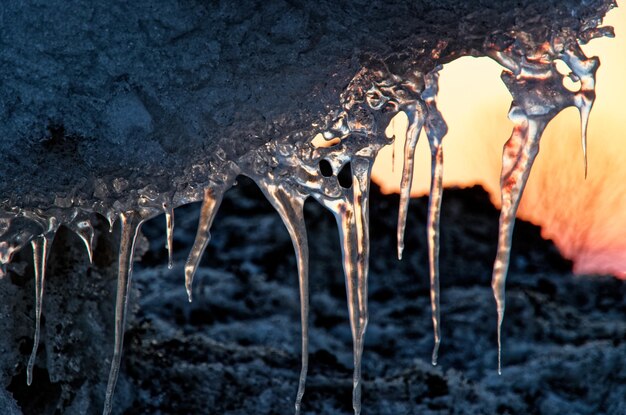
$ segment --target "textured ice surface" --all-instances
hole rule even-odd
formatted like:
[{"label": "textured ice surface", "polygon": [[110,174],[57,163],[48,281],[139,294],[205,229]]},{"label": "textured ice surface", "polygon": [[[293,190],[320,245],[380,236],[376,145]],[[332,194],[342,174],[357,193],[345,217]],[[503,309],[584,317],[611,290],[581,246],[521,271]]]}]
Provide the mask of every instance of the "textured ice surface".
[{"label": "textured ice surface", "polygon": [[[353,4],[344,8],[324,3],[321,17],[312,8],[288,8],[278,21],[262,18],[281,15],[269,5],[243,17],[245,23],[268,29],[237,35],[243,24],[224,8],[211,9],[227,27],[229,45],[213,42],[221,37],[202,25],[201,36],[192,29],[166,23],[144,27],[137,42],[157,43],[171,60],[184,60],[194,47],[214,51],[206,72],[192,66],[183,70],[200,73],[196,77],[172,73],[163,86],[160,78],[141,79],[155,91],[133,91],[132,83],[122,76],[111,96],[86,101],[73,91],[70,103],[89,107],[93,119],[65,118],[61,132],[50,126],[50,139],[42,143],[23,136],[24,117],[42,111],[54,121],[54,101],[44,109],[25,109],[22,102],[12,106],[18,115],[5,126],[11,140],[29,140],[28,150],[42,157],[39,164],[11,173],[4,162],[0,224],[0,260],[3,271],[15,253],[31,242],[36,270],[35,342],[27,376],[30,384],[39,335],[47,255],[56,230],[64,224],[81,236],[92,258],[93,227],[88,216],[97,213],[121,226],[115,321],[115,344],[103,413],[109,414],[120,365],[135,242],[143,221],[165,212],[169,254],[172,250],[173,208],[202,198],[203,206],[195,242],[185,268],[186,287],[191,301],[193,277],[210,238],[210,229],[223,196],[240,174],[253,178],[276,209],[289,231],[298,260],[302,318],[302,367],[295,407],[299,413],[308,365],[308,250],[302,210],[305,200],[311,196],[334,214],[339,233],[353,346],[353,413],[361,412],[361,363],[368,318],[369,217],[368,213],[370,172],[378,150],[392,142],[383,133],[391,118],[403,110],[409,118],[398,223],[398,257],[402,253],[415,145],[422,127],[426,130],[433,161],[427,232],[432,316],[435,341],[431,363],[436,364],[440,341],[439,288],[439,214],[442,196],[443,154],[441,143],[448,129],[436,103],[440,65],[462,55],[488,55],[504,67],[502,78],[514,99],[509,116],[515,127],[504,149],[501,184],[502,194],[499,240],[492,282],[498,313],[498,351],[505,303],[505,286],[515,214],[545,127],[564,107],[575,106],[580,110],[583,147],[589,114],[594,100],[595,73],[600,60],[586,57],[578,45],[595,37],[613,34],[609,28],[598,28],[602,14],[611,6],[607,1],[557,9],[557,17],[539,17],[526,23],[506,25],[495,31],[468,18],[450,33],[412,34],[408,16],[438,18],[443,29],[456,19],[434,10],[400,4],[377,10],[376,4]],[[346,38],[346,44],[376,32],[370,49],[330,68],[315,60],[329,55],[324,35],[313,43],[297,29],[306,19],[308,23],[306,34],[316,33],[320,20]],[[126,78],[150,76],[156,58],[124,47],[109,50],[149,67],[146,72],[126,74]],[[123,5],[115,4],[109,12],[95,8],[87,12],[110,19],[105,23],[116,27],[112,17],[128,18]],[[168,117],[167,106],[201,107],[189,119]],[[69,167],[65,150],[88,151],[80,165]],[[326,86],[307,83],[306,70],[330,77]],[[281,60],[247,59],[246,53],[269,53],[272,47]],[[91,48],[109,34],[95,30],[84,47]],[[566,77],[580,82],[580,89],[572,92],[562,84]],[[48,188],[39,191],[41,176],[57,175]],[[175,95],[185,102],[159,99],[181,89],[194,92]],[[55,88],[84,91],[90,85],[70,86],[60,83]],[[562,60],[572,72],[563,76],[555,66]],[[7,8],[2,18],[30,11]],[[192,49],[176,46],[177,39],[190,39]],[[21,50],[13,47],[3,53],[22,59]],[[328,145],[315,146],[313,139],[320,133]],[[242,101],[222,101],[224,96],[245,97]],[[52,30],[64,30],[73,27],[59,22]],[[391,30],[379,22],[400,22]],[[32,107],[45,103],[34,94]],[[286,70],[294,75],[287,81],[280,74]],[[358,13],[371,27],[354,20]],[[93,142],[85,138],[106,131]],[[19,180],[33,168],[33,178]],[[346,24],[338,29],[331,26],[338,20]],[[183,79],[193,79],[194,84],[180,84]],[[175,148],[183,140],[186,152]],[[198,7],[198,20],[207,11]],[[20,151],[2,157],[21,157]],[[295,51],[283,45],[296,43]],[[198,123],[208,115],[212,122]],[[26,187],[34,180],[36,189]],[[10,86],[25,87],[17,81]]]}]

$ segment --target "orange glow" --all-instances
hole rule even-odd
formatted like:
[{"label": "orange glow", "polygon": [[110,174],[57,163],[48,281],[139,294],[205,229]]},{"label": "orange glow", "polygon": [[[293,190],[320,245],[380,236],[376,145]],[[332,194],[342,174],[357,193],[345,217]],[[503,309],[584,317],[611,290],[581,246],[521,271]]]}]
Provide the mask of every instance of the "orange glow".
[{"label": "orange glow", "polygon": [[[597,75],[597,98],[591,116],[588,134],[589,175],[585,181],[578,111],[574,108],[566,109],[552,121],[544,133],[540,150],[521,203],[518,216],[542,226],[544,238],[553,239],[564,256],[574,260],[576,273],[611,273],[626,278],[626,103],[626,8],[610,11],[604,24],[615,26],[616,38],[595,39],[582,48],[588,56],[599,56],[602,62]],[[438,104],[449,126],[449,132],[443,141],[445,163],[444,170],[444,185],[465,187],[478,183],[488,190],[495,204],[500,205],[499,179],[502,147],[511,134],[512,125],[507,118],[511,97],[500,79],[501,67],[491,59],[465,57],[446,65],[441,72]],[[374,166],[373,177],[385,193],[398,192],[403,161],[404,131],[406,127],[406,115],[396,117],[393,132],[399,139],[381,151]],[[430,152],[423,132],[417,147],[412,196],[420,196],[428,193],[430,182]]]}]

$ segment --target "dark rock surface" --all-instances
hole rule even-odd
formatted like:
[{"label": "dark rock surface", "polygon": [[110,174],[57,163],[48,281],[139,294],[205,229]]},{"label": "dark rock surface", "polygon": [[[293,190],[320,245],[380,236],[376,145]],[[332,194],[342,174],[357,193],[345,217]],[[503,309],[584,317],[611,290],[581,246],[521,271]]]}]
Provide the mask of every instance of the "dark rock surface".
[{"label": "dark rock surface", "polygon": [[[520,30],[543,41],[552,29],[569,28],[575,33],[593,26],[612,4],[607,0],[476,1],[440,0],[402,1],[375,0],[261,1],[197,1],[153,0],[137,2],[118,0],[101,3],[84,0],[4,0],[0,8],[0,206],[2,210],[75,206],[104,213],[115,204],[136,207],[138,192],[148,187],[160,194],[177,194],[176,200],[194,198],[227,160],[233,161],[271,139],[304,133],[311,139],[323,126],[332,110],[339,108],[339,96],[354,76],[372,57],[384,60],[392,72],[400,76],[413,70],[425,71],[463,55],[481,55],[485,39],[495,31]],[[430,54],[438,44],[446,46],[435,56]]]},{"label": "dark rock surface", "polygon": [[[497,233],[497,212],[481,187],[461,190],[449,189],[444,194],[442,221],[442,304],[443,340],[438,368],[428,364],[432,343],[425,241],[426,199],[412,200],[405,260],[395,260],[395,225],[397,197],[374,194],[371,201],[372,249],[370,284],[370,316],[364,361],[364,414],[558,414],[621,414],[626,408],[626,380],[623,369],[626,362],[626,283],[607,277],[573,277],[569,272],[571,264],[561,258],[551,242],[541,240],[539,227],[521,221],[516,228],[504,331],[504,374],[500,377],[496,374],[495,307],[489,283]],[[220,212],[191,303],[187,303],[182,281],[181,261],[173,271],[166,270],[161,222],[145,230],[153,244],[143,263],[153,265],[137,274],[141,308],[129,337],[124,371],[136,390],[130,413],[179,413],[282,414],[291,412],[299,370],[299,310],[295,263],[290,240],[280,221],[253,184],[241,179]],[[304,404],[306,414],[351,413],[351,343],[342,270],[334,219],[313,202],[306,209],[311,242],[311,364]],[[176,239],[179,261],[189,250],[195,215],[180,224]]]},{"label": "dark rock surface", "polygon": [[[222,166],[271,139],[306,132],[339,105],[338,97],[358,69],[374,56],[382,59],[397,74],[417,65],[422,71],[465,54],[480,55],[484,38],[495,30],[523,30],[543,40],[550,29],[568,27],[577,32],[605,12],[610,1],[393,1],[241,2],[158,1],[124,2],[9,0],[0,5],[0,208],[82,207],[89,211],[95,203],[135,206],[139,188],[194,195]],[[439,368],[427,364],[432,343],[424,230],[426,203],[421,199],[412,202],[404,262],[395,261],[395,225],[397,198],[374,195],[372,202],[371,312],[364,364],[364,414],[438,413],[479,414],[625,414],[625,283],[608,278],[571,277],[568,264],[531,224],[517,224],[505,330],[504,376],[496,376],[495,309],[489,286],[497,227],[497,213],[480,189],[445,192],[442,225],[442,312],[444,336]],[[214,236],[197,277],[194,304],[187,304],[181,269],[196,230],[197,205],[177,209],[176,266],[171,272],[165,266],[163,219],[159,216],[144,227],[143,264],[138,265],[123,366],[115,397],[117,414],[278,414],[291,413],[299,369],[299,327],[297,281],[292,247],[282,223],[254,186],[244,179],[239,187],[230,191],[212,232]],[[113,308],[118,230],[111,234],[100,217],[94,266],[90,266],[80,240],[62,227],[55,240],[48,271],[41,342],[33,386],[26,387],[25,367],[32,344],[34,307],[33,268],[28,247],[18,254],[0,286],[0,414],[100,414],[113,343]],[[351,343],[336,228],[330,215],[311,202],[306,208],[311,240],[311,366],[304,406],[305,413],[350,413]],[[442,39],[448,44],[438,59],[429,54]]]},{"label": "dark rock surface", "polygon": [[[623,414],[626,407],[626,302],[624,282],[607,277],[573,277],[551,243],[540,238],[538,227],[521,221],[516,228],[504,331],[504,375],[496,375],[495,306],[489,284],[496,239],[498,213],[480,187],[462,190],[448,189],[444,194],[442,222],[442,306],[443,340],[438,367],[429,364],[432,341],[425,248],[425,198],[412,200],[404,261],[395,260],[395,224],[397,197],[379,195],[375,187],[371,202],[372,248],[370,283],[370,316],[364,361],[364,414]],[[146,223],[143,260],[136,266],[134,304],[116,396],[116,412],[128,414],[291,414],[300,362],[299,313],[296,269],[292,246],[280,219],[252,183],[242,177],[240,184],[229,192],[217,217],[212,240],[195,281],[194,302],[189,305],[184,288],[182,266],[196,230],[197,205],[177,209],[175,269],[167,270],[163,217]],[[25,386],[25,367],[32,340],[32,270],[25,264],[23,275],[0,281],[2,301],[2,379],[6,388],[0,398],[21,408],[22,414],[99,414],[112,346],[112,308],[106,298],[114,298],[114,281],[102,272],[115,262],[106,230],[101,234],[95,267],[88,267],[82,253],[62,254],[65,249],[79,249],[78,239],[66,232],[55,243],[44,313],[44,332],[33,387]],[[308,414],[351,413],[351,342],[337,234],[333,217],[313,202],[306,208],[311,244],[311,362],[303,410]],[[66,257],[82,257],[78,262],[64,263]],[[56,270],[73,269],[62,277]]]}]

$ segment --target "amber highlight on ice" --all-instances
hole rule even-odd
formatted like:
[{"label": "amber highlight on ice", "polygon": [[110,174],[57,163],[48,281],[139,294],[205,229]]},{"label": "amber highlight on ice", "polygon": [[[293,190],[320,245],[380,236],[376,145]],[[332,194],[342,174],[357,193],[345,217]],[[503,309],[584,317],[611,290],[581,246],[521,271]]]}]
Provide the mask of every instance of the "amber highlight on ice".
[{"label": "amber highlight on ice", "polygon": [[[616,37],[596,39],[582,47],[588,56],[599,56],[602,62],[598,71],[597,95],[588,128],[588,173],[586,178],[580,139],[581,131],[578,111],[574,108],[567,108],[549,124],[542,138],[541,147],[519,208],[518,216],[541,226],[544,238],[552,239],[565,257],[574,261],[574,272],[581,274],[612,274],[622,278],[626,277],[626,197],[626,114],[620,102],[626,91],[623,69],[626,65],[626,8],[616,8],[609,13],[604,23],[615,27]],[[490,59],[465,57],[444,66],[440,78],[439,106],[445,115],[449,130],[443,144],[446,165],[443,177],[445,186],[469,186],[479,183],[488,190],[495,205],[500,206],[499,180],[502,147],[511,133],[512,125],[507,118],[507,110],[512,98],[499,78],[503,68]],[[398,192],[402,167],[403,132],[406,128],[406,116],[399,114],[386,132],[401,139],[381,151],[373,170],[373,179],[387,193]],[[411,196],[427,195],[430,184],[430,157],[426,140],[421,136],[417,147]]]}]

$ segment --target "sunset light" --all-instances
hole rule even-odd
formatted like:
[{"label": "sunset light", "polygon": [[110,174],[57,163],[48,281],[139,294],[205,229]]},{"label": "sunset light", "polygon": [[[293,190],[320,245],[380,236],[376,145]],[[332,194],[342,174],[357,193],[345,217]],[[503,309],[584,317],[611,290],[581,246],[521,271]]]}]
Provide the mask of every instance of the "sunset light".
[{"label": "sunset light", "polygon": [[[574,261],[574,272],[581,274],[613,274],[626,277],[626,154],[625,147],[626,115],[622,101],[626,93],[624,70],[626,66],[626,7],[610,11],[603,24],[615,26],[616,37],[597,39],[582,47],[588,56],[599,56],[601,63],[597,77],[597,95],[588,130],[588,176],[585,180],[578,111],[574,108],[566,109],[550,123],[542,139],[541,150],[534,166],[519,209],[518,216],[541,226],[544,237],[553,240],[564,256]],[[500,78],[502,67],[491,59],[464,57],[444,66],[440,78],[439,106],[448,124],[449,132],[443,141],[445,165],[444,170],[444,185],[464,187],[479,184],[484,186],[497,206],[500,202],[499,180],[502,146],[511,134],[511,123],[507,118],[511,97]],[[373,178],[385,193],[398,192],[403,162],[404,135],[407,121],[403,113],[394,118],[396,142],[381,151],[374,166]],[[423,131],[417,147],[412,196],[427,195],[430,184],[430,152]]]}]

